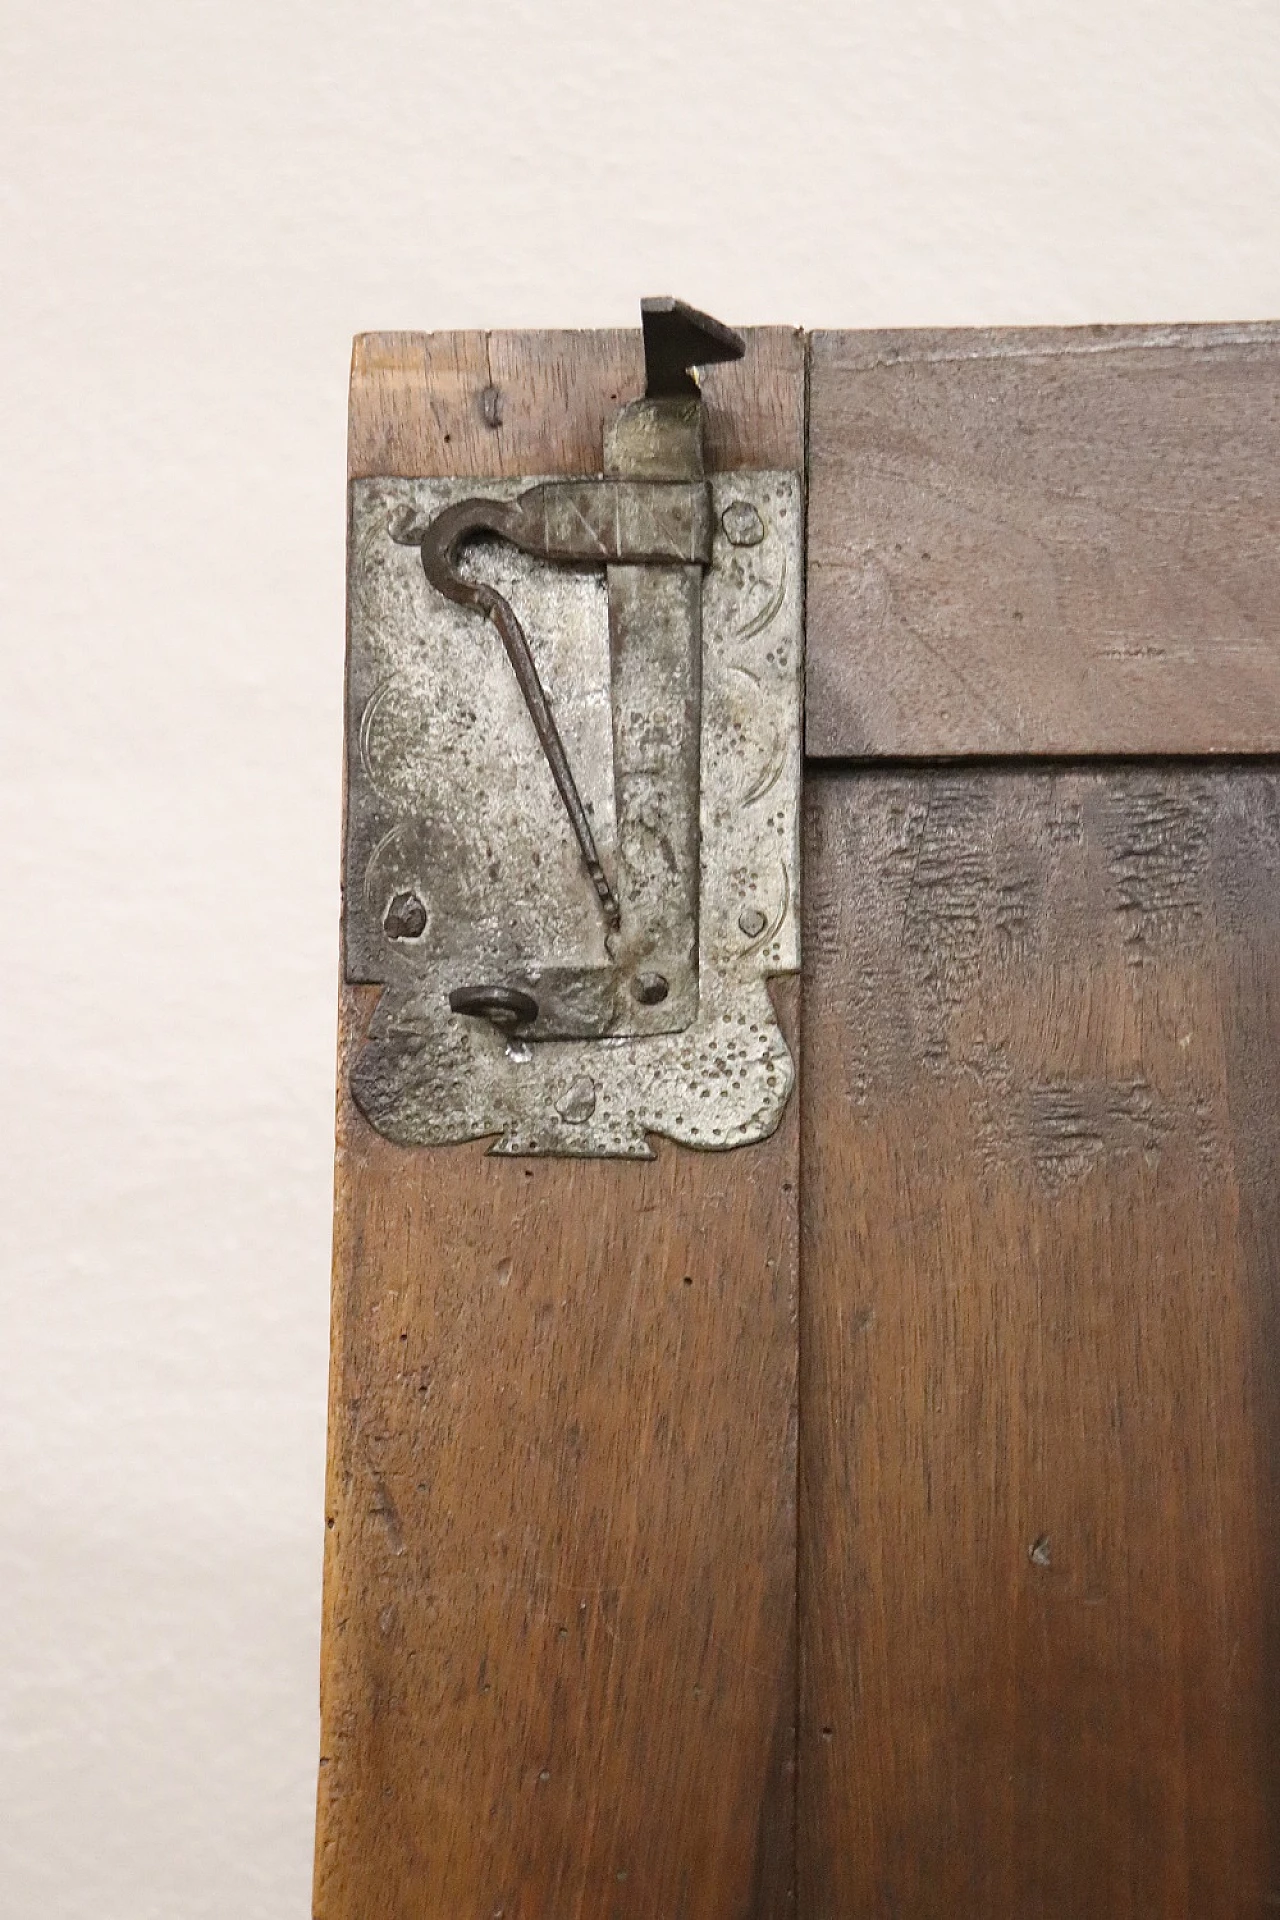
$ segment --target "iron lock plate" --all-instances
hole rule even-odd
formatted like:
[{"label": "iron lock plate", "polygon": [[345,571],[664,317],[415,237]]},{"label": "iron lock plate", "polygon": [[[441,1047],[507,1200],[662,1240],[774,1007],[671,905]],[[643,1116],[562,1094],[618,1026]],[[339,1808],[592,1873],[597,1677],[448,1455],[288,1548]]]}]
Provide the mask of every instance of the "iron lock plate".
[{"label": "iron lock plate", "polygon": [[[526,480],[477,486],[474,481],[374,478],[351,483],[344,959],[347,980],[383,988],[350,1075],[354,1100],[377,1131],[408,1146],[494,1138],[493,1152],[651,1158],[651,1133],[697,1148],[730,1148],[768,1137],[779,1121],[795,1075],[765,981],[797,970],[802,629],[802,485],[797,473],[738,470],[688,485],[685,505],[675,498],[685,474],[621,480]],[[478,518],[480,538],[449,556],[444,592],[434,586],[449,528]],[[633,476],[636,430],[647,427],[643,401],[620,415]]]}]

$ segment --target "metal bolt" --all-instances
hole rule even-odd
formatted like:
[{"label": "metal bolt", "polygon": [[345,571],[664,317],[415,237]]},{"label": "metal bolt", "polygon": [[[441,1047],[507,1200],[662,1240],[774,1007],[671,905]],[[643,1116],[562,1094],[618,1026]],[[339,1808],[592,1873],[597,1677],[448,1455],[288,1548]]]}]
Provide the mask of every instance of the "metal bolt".
[{"label": "metal bolt", "polygon": [[390,536],[398,545],[419,545],[427,529],[427,523],[412,504],[401,504],[388,517],[387,528]]},{"label": "metal bolt", "polygon": [[741,931],[747,938],[754,939],[763,933],[768,923],[766,915],[756,907],[745,907],[739,915],[738,924]]},{"label": "metal bolt", "polygon": [[589,1076],[583,1075],[574,1081],[563,1100],[559,1103],[557,1110],[561,1118],[568,1124],[583,1124],[590,1119],[596,1109],[597,1093],[595,1084]]},{"label": "metal bolt", "polygon": [[418,938],[423,932],[427,924],[426,908],[416,893],[410,890],[396,893],[389,902],[383,918],[383,926],[388,938],[397,940]]},{"label": "metal bolt", "polygon": [[734,546],[747,547],[759,544],[765,537],[765,526],[757,509],[750,502],[738,500],[732,503],[725,509],[721,517],[721,524],[727,538]]},{"label": "metal bolt", "polygon": [[631,991],[635,999],[642,1005],[651,1006],[660,1004],[667,998],[669,991],[669,983],[664,976],[656,972],[643,972],[636,975],[632,983]]}]

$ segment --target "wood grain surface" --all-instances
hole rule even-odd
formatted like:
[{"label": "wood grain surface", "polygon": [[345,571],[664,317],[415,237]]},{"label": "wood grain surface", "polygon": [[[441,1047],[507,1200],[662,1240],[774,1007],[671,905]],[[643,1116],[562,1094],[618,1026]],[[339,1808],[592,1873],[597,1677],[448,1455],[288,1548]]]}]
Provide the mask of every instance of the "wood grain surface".
[{"label": "wood grain surface", "polygon": [[1115,767],[1107,770],[826,771],[811,778],[807,830],[802,1256],[799,1912],[808,1920],[1223,1920],[1280,1910],[1280,1099],[1280,776],[1273,768]]},{"label": "wood grain surface", "polygon": [[807,752],[821,758],[1253,753],[1280,749],[1280,327],[1259,326],[813,334],[811,345]]},{"label": "wood grain surface", "polygon": [[[790,1910],[794,1834],[794,1614],[798,1100],[771,1142],[727,1155],[696,1154],[659,1141],[653,1163],[486,1159],[481,1146],[407,1152],[373,1134],[346,1097],[346,1068],[375,994],[347,988],[342,1001],[319,1810],[314,1911],[320,1920],[718,1919],[769,1920]],[[367,335],[355,344],[351,408],[350,473],[508,475],[599,470],[603,416],[642,387],[639,335]],[[793,333],[753,332],[746,363],[709,378],[709,452],[715,465],[802,466],[803,349]],[[799,992],[791,982],[777,993],[793,1036]]]},{"label": "wood grain surface", "polygon": [[[370,333],[357,336],[353,348],[348,454],[349,476],[459,476],[513,478],[542,473],[598,473],[602,463],[602,426],[609,413],[644,391],[643,354],[639,330]],[[712,472],[738,468],[803,470],[805,455],[804,401],[805,343],[799,331],[777,327],[746,329],[748,351],[741,362],[706,369],[703,376],[707,462]]]}]

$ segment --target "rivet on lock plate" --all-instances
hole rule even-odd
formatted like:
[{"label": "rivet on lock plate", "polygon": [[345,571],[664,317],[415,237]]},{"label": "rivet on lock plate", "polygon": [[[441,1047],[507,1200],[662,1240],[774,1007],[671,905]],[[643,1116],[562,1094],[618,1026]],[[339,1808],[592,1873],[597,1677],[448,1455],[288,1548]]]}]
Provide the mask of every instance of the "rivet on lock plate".
[{"label": "rivet on lock plate", "polygon": [[376,1130],[403,1144],[439,1144],[495,1136],[494,1152],[651,1157],[650,1133],[707,1150],[758,1142],[776,1128],[795,1076],[765,981],[798,969],[802,482],[792,471],[705,472],[699,366],[741,357],[742,338],[681,302],[642,302],[647,390],[605,426],[603,475],[492,483],[372,477],[351,484],[345,950],[347,980],[384,987],[350,1077],[355,1101]]}]

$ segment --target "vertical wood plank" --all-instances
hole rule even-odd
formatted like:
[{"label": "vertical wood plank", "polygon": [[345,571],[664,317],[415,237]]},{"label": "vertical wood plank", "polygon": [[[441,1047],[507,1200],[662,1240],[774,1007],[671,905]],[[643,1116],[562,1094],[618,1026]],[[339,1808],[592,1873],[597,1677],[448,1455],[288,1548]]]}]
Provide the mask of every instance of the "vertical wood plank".
[{"label": "vertical wood plank", "polygon": [[[730,1155],[693,1154],[660,1141],[652,1164],[487,1159],[481,1147],[404,1151],[373,1134],[346,1097],[346,1070],[377,994],[348,987],[342,995],[320,1785],[314,1911],[319,1920],[542,1920],[551,1915],[769,1920],[789,1910],[792,1881],[798,1100],[771,1141]],[[353,360],[350,473],[510,475],[598,470],[603,416],[641,388],[639,335],[364,335]],[[747,361],[708,378],[710,455],[716,465],[803,465],[803,362],[799,338],[779,329],[752,333]],[[776,994],[794,1044],[798,983]]]},{"label": "vertical wood plank", "polygon": [[1280,1590],[1275,1561],[1280,1475],[1280,1099],[1280,776],[1268,768],[1129,767],[1103,772],[1024,770],[814,776],[807,822],[801,1496],[800,1910],[807,1920],[951,1920],[957,1915],[1221,1920],[1280,1908]]}]

